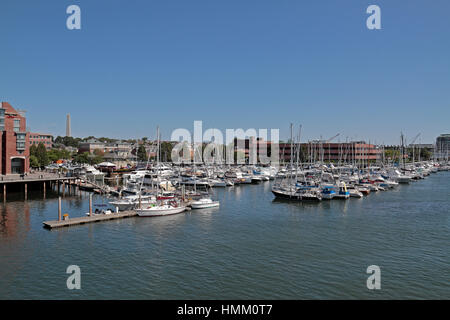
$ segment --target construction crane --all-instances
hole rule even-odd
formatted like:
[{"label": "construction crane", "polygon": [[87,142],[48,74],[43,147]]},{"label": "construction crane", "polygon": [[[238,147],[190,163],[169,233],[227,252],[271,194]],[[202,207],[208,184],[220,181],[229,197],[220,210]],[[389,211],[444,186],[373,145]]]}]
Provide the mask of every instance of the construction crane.
[{"label": "construction crane", "polygon": [[[412,145],[413,149],[413,164],[415,160],[416,162],[416,155],[415,153],[416,149],[414,145],[413,146],[414,141],[415,143],[417,139],[420,135],[420,131],[412,140],[409,145],[411,147]],[[420,159],[420,147],[419,149],[419,161]]]},{"label": "construction crane", "polygon": [[409,145],[411,146],[413,143],[414,145],[414,143],[421,134],[422,133],[418,133],[412,140]]},{"label": "construction crane", "polygon": [[339,133],[334,136],[325,141],[324,143],[329,143],[330,142],[340,135],[340,133]]},{"label": "construction crane", "polygon": [[[321,161],[323,164],[324,156],[324,150],[323,146],[324,144],[328,144],[334,139],[340,135],[340,133],[339,133],[325,141],[321,140],[320,141],[320,147]],[[330,161],[330,148],[328,148],[328,158]]]}]

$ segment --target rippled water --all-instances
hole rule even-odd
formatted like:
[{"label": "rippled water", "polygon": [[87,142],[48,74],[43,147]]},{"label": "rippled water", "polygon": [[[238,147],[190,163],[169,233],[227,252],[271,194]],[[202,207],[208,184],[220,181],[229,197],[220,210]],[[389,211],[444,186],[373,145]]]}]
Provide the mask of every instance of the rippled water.
[{"label": "rippled water", "polygon": [[[0,299],[311,299],[345,299],[362,298],[391,299],[450,299],[450,252],[449,248],[450,172],[439,172],[423,180],[399,187],[393,191],[373,193],[362,199],[338,200],[307,204],[276,201],[270,191],[270,183],[238,186],[224,189],[215,189],[216,195],[221,202],[220,208],[201,210],[173,216],[149,218],[131,218],[48,231],[42,227],[43,220],[54,220],[57,215],[57,197],[49,195],[44,202],[40,193],[32,193],[29,201],[20,201],[21,195],[10,196],[6,205],[0,203]],[[66,197],[63,201],[63,211],[77,217],[88,211],[88,197]],[[366,285],[368,265],[378,265],[381,269],[381,290],[368,290]],[[74,264],[81,268],[81,290],[68,290],[66,268]],[[106,201],[97,196],[94,203]]]}]

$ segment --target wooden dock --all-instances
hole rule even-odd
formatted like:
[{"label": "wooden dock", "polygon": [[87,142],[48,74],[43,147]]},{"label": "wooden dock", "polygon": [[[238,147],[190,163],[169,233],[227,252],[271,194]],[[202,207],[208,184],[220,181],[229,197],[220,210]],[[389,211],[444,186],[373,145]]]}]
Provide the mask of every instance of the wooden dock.
[{"label": "wooden dock", "polygon": [[55,228],[66,227],[91,223],[103,221],[120,219],[125,218],[137,216],[137,213],[134,211],[123,211],[118,213],[104,214],[93,214],[90,216],[70,218],[70,216],[67,220],[63,220],[57,221],[59,220],[47,221],[43,222],[45,228],[51,229]]}]

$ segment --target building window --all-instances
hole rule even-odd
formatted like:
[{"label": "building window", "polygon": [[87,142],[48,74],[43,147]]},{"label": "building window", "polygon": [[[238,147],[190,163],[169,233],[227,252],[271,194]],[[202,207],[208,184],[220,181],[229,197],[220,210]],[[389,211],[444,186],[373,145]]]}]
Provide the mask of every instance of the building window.
[{"label": "building window", "polygon": [[17,133],[16,136],[16,150],[21,151],[25,150],[26,134],[27,133]]},{"label": "building window", "polygon": [[0,109],[0,131],[4,131],[4,125],[5,109],[1,108]]},{"label": "building window", "polygon": [[20,119],[14,119],[14,129],[13,127],[14,132],[19,132],[20,130]]}]

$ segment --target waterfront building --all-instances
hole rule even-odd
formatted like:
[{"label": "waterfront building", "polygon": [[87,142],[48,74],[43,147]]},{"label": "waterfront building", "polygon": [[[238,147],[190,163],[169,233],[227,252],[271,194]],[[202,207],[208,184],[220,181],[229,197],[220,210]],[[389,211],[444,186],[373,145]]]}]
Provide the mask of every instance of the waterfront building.
[{"label": "waterfront building", "polygon": [[47,148],[45,149],[51,149],[53,146],[53,135],[49,134],[37,133],[31,133],[30,131],[29,136],[29,144],[30,148],[32,144],[37,146],[40,142],[41,143]]},{"label": "waterfront building", "polygon": [[[317,161],[330,162],[376,161],[381,159],[382,155],[382,151],[378,146],[361,141],[356,141],[340,143],[330,143],[317,140],[302,144],[287,142],[280,142],[278,145],[279,151],[279,161],[282,163],[289,163],[292,155],[295,162],[297,158],[297,150],[300,145],[299,157],[301,162]],[[261,156],[271,157],[271,150],[272,142],[259,138],[251,137],[247,139],[234,139],[234,151],[244,153],[247,164],[252,154],[257,154],[259,160]]]},{"label": "waterfront building", "polygon": [[443,159],[448,159],[448,156],[450,152],[450,134],[442,134],[436,138],[436,155],[435,153],[436,158]]},{"label": "waterfront building", "polygon": [[88,152],[92,154],[96,149],[100,150],[103,152],[105,152],[105,143],[102,142],[96,139],[90,139],[84,142],[80,142],[78,148],[78,153],[81,153]]},{"label": "waterfront building", "polygon": [[0,115],[0,132],[1,136],[0,143],[0,149],[1,153],[0,162],[0,170],[2,175],[11,174],[21,174],[29,172],[29,138],[26,129],[26,119],[20,112],[15,109],[7,102],[1,102]]},{"label": "waterfront building", "polygon": [[132,144],[122,141],[118,140],[113,142],[106,144],[104,149],[105,153],[103,157],[105,161],[113,163],[116,165],[116,168],[126,167],[131,164],[135,157],[132,154]]},{"label": "waterfront building", "polygon": [[119,140],[105,144],[104,148],[104,152],[114,152],[120,155],[120,156],[127,157],[131,151],[132,149],[132,144],[130,143]]}]

